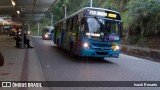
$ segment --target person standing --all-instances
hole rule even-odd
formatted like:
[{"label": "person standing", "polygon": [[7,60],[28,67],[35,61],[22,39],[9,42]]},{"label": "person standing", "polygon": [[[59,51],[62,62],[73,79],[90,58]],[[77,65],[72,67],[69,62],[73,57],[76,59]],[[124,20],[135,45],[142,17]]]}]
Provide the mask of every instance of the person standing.
[{"label": "person standing", "polygon": [[24,34],[24,44],[28,45],[27,46],[27,48],[33,48],[30,44],[30,40],[28,39],[26,34]]},{"label": "person standing", "polygon": [[0,66],[3,66],[4,64],[4,58],[1,52],[0,53]]}]

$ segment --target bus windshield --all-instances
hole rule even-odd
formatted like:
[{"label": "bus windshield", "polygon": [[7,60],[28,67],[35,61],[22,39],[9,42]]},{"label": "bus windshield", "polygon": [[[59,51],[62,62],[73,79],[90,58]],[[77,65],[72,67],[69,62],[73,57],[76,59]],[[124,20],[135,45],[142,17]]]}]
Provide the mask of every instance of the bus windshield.
[{"label": "bus windshield", "polygon": [[42,32],[44,33],[48,33],[49,34],[53,33],[53,31],[54,30],[50,29],[45,28],[45,30],[44,28]]},{"label": "bus windshield", "polygon": [[94,18],[86,18],[87,24],[88,29],[85,31],[85,36],[90,39],[101,41],[112,41],[119,40],[119,31],[120,27],[119,29],[120,22],[115,21],[111,20],[104,19],[100,18],[96,18],[96,17]]}]

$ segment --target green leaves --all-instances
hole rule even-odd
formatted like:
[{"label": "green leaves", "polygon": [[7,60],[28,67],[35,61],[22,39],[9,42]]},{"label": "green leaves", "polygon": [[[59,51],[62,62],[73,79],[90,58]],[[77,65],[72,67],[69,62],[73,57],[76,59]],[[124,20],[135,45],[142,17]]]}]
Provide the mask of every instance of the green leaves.
[{"label": "green leaves", "polygon": [[[132,40],[135,42],[130,41],[132,45],[133,44],[139,42],[143,42],[143,38],[145,40],[147,40],[148,37],[153,36],[160,36],[160,0],[93,0],[93,7],[96,7],[110,9],[115,10],[121,13],[123,23],[125,32],[127,32],[127,39],[124,40]],[[81,9],[82,8],[91,6],[90,5],[90,0],[59,0],[56,4],[52,9],[51,11],[53,14],[53,23],[54,23],[64,18],[64,9],[63,5],[66,5],[67,7],[67,16]],[[39,26],[44,26],[50,23],[51,18],[50,11],[44,18],[42,21],[44,22]],[[142,39],[137,39],[140,38]],[[136,37],[138,38],[135,38]]]}]

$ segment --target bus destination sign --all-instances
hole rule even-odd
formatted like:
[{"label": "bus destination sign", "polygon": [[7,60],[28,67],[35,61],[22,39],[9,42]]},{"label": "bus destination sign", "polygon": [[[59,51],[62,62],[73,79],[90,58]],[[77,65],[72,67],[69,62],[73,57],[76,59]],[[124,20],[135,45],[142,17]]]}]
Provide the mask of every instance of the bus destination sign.
[{"label": "bus destination sign", "polygon": [[88,15],[92,15],[105,17],[114,19],[118,19],[119,17],[117,16],[119,15],[110,11],[106,11],[92,10],[88,10]]}]

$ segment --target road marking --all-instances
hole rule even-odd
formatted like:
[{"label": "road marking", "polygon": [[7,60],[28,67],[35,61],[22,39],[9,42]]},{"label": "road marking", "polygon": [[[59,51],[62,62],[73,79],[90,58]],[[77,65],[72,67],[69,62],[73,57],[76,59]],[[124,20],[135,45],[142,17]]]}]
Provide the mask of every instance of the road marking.
[{"label": "road marking", "polygon": [[[24,81],[28,81],[28,73],[29,59],[29,53],[27,48],[25,51],[25,54],[23,64],[21,75],[21,79],[19,80]],[[20,90],[27,90],[27,88],[25,87],[21,88],[18,89]]]}]

